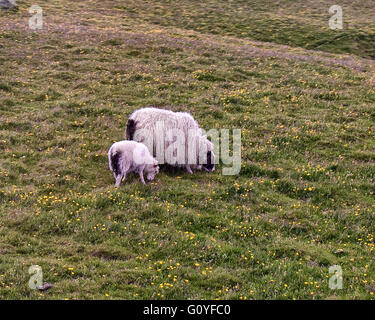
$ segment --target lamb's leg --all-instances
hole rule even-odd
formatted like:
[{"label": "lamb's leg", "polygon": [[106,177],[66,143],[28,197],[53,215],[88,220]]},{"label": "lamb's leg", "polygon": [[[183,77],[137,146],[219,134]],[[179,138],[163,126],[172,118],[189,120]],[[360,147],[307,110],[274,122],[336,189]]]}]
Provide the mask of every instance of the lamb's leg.
[{"label": "lamb's leg", "polygon": [[185,167],[189,174],[193,174],[193,172],[190,166],[191,165],[186,164],[188,165],[185,165]]},{"label": "lamb's leg", "polygon": [[146,184],[144,178],[143,173],[143,169],[140,169],[139,171],[139,175],[142,183],[145,184]]}]

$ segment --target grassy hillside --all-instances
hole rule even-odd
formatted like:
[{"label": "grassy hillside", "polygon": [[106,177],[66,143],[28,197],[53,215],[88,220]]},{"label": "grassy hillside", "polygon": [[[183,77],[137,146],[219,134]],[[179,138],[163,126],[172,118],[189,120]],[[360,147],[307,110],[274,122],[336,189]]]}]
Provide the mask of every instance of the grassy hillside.
[{"label": "grassy hillside", "polygon": [[132,18],[163,26],[174,26],[206,33],[226,35],[294,46],[340,53],[352,53],[369,58],[375,58],[375,27],[374,0],[344,0],[337,3],[342,7],[344,28],[333,32],[329,27],[328,22],[331,16],[328,10],[334,3],[328,1],[306,0],[302,1],[296,0],[273,1],[255,0],[208,0],[204,1],[194,0],[181,0],[142,1],[135,0],[115,3],[114,8],[120,10],[125,15],[125,19]]},{"label": "grassy hillside", "polygon": [[[242,1],[160,1],[156,5],[142,0],[126,1],[75,1],[39,0],[44,13],[44,29],[35,33],[28,29],[28,8],[35,2],[18,0],[19,10],[0,12],[0,299],[7,299],[306,299],[373,298],[375,289],[374,239],[375,119],[375,63],[359,57],[374,54],[349,36],[345,42],[317,42],[337,37],[337,33],[327,30],[328,10],[323,2],[305,1],[303,6],[294,1],[271,2],[268,7],[258,0],[249,5]],[[142,186],[135,175],[118,189],[114,188],[114,179],[107,167],[106,153],[112,142],[123,139],[127,118],[133,110],[149,104],[192,113],[203,128],[242,128],[242,168],[239,176],[222,176],[220,164],[214,174],[200,173],[189,175],[182,171],[162,171],[150,185]],[[359,26],[367,38],[373,31],[363,23],[372,17],[367,7],[372,1],[362,1],[358,5],[345,0],[353,26]],[[36,264],[43,268],[44,280],[55,286],[43,293],[30,290],[28,268]],[[328,267],[335,264],[344,270],[343,290],[328,289]],[[358,34],[353,28],[342,33]]]}]

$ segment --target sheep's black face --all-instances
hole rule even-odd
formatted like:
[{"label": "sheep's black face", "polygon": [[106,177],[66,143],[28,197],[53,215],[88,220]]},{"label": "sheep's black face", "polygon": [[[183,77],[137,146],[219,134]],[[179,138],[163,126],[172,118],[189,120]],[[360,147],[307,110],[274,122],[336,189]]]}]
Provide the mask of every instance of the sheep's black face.
[{"label": "sheep's black face", "polygon": [[208,151],[207,154],[207,163],[203,165],[204,170],[207,171],[211,172],[215,170],[215,166],[212,152],[210,151]]}]

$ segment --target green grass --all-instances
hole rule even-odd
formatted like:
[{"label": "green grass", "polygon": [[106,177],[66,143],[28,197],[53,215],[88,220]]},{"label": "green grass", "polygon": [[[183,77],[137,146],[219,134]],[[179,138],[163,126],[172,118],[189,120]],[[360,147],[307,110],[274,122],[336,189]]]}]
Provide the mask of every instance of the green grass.
[{"label": "green grass", "polygon": [[114,8],[131,17],[139,17],[144,21],[163,26],[172,26],[207,33],[225,35],[290,45],[291,46],[322,50],[339,53],[353,53],[368,58],[375,58],[375,27],[373,21],[373,0],[355,1],[344,0],[339,3],[343,10],[343,30],[332,31],[329,27],[328,22],[330,17],[329,8],[334,4],[326,1],[307,0],[303,1],[293,0],[284,1],[242,0],[209,0],[205,1],[191,0],[174,1],[170,0],[152,1],[134,1],[115,4]]},{"label": "green grass", "polygon": [[[154,5],[145,1],[92,1],[70,2],[40,0],[44,15],[44,30],[36,32],[27,30],[29,1],[18,1],[19,11],[0,10],[0,299],[7,299],[329,299],[371,299],[375,290],[374,238],[375,190],[374,122],[375,118],[374,62],[359,57],[371,57],[373,47],[365,49],[349,36],[347,42],[315,44],[337,37],[338,33],[328,30],[328,6],[305,0],[303,6],[294,1],[280,2],[280,7],[255,1],[251,6],[244,1],[160,1]],[[134,109],[150,105],[191,112],[203,128],[242,128],[242,169],[238,176],[222,176],[220,164],[214,174],[162,170],[151,185],[142,186],[135,174],[117,190],[105,156],[112,142],[123,139],[127,118]],[[356,5],[343,0],[352,28],[341,32],[356,34],[370,16],[364,1]],[[44,280],[55,286],[43,293],[30,290],[28,268],[36,264],[43,268]],[[328,289],[328,267],[335,264],[344,270],[343,290]],[[289,20],[304,27],[293,29]],[[368,25],[365,38],[373,32]]]}]

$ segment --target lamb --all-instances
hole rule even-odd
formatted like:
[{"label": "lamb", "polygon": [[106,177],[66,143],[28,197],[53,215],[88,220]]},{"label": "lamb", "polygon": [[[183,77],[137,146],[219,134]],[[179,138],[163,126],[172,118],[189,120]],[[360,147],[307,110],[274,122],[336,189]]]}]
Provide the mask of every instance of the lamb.
[{"label": "lamb", "polygon": [[152,181],[159,170],[158,161],[151,156],[146,146],[140,143],[133,141],[120,141],[113,144],[110,148],[108,152],[109,169],[113,172],[116,181],[115,186],[119,188],[121,181],[125,180],[127,174],[133,172],[137,172],[139,175],[142,183],[145,184],[143,173],[147,173],[147,180]]},{"label": "lamb", "polygon": [[[191,168],[199,170],[203,169],[207,171],[215,171],[213,145],[202,132],[197,122],[189,113],[183,112],[175,112],[168,110],[151,107],[147,107],[136,110],[132,113],[127,122],[126,135],[126,139],[133,140],[144,143],[148,148],[151,154],[156,157],[159,163],[163,164],[166,156],[167,163],[174,166],[185,167],[190,174],[194,173]],[[174,146],[177,150],[177,157],[175,151]]]}]

